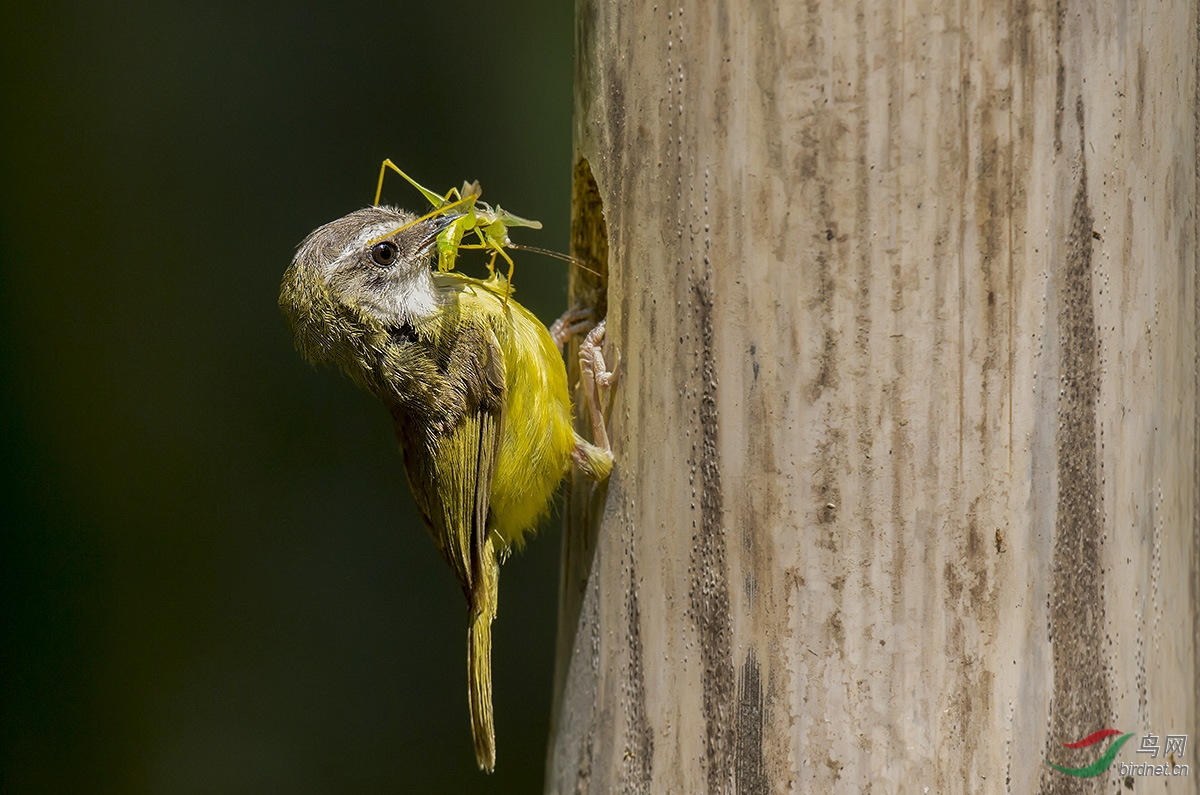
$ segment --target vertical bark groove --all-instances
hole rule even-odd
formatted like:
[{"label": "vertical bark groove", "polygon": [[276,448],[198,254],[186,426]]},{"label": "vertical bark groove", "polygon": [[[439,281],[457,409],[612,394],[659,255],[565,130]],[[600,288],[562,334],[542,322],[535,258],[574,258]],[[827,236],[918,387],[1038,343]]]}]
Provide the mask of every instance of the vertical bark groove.
[{"label": "vertical bark groove", "polygon": [[707,793],[730,793],[733,781],[733,725],[735,686],[731,644],[730,607],[719,449],[719,419],[717,403],[717,379],[713,351],[715,336],[712,320],[713,304],[708,285],[711,274],[709,256],[704,254],[705,271],[694,288],[700,344],[700,392],[699,415],[700,445],[691,467],[699,475],[700,497],[699,527],[693,538],[690,593],[691,617],[697,633],[701,656],[702,713],[705,721],[705,759],[707,774]]},{"label": "vertical bark groove", "polygon": [[[1099,400],[1097,335],[1093,289],[1093,216],[1088,197],[1088,176],[1083,98],[1075,102],[1079,133],[1078,184],[1070,216],[1071,223],[1065,244],[1057,316],[1060,332],[1058,419],[1058,509],[1054,533],[1053,580],[1049,609],[1049,631],[1054,673],[1050,705],[1052,729],[1045,750],[1046,757],[1066,766],[1082,767],[1090,761],[1095,749],[1062,750],[1062,743],[1073,742],[1116,723],[1109,692],[1107,656],[1100,650],[1107,638],[1104,603],[1101,495],[1098,470],[1097,407]],[[1040,788],[1043,793],[1088,792],[1093,783],[1046,771]]]}]

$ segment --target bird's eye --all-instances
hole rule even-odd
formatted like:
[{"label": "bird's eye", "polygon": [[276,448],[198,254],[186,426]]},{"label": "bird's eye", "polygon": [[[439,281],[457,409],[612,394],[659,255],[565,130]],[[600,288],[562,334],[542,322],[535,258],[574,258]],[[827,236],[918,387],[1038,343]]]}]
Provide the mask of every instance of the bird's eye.
[{"label": "bird's eye", "polygon": [[384,266],[391,266],[397,259],[398,250],[395,244],[389,241],[383,241],[372,247],[371,252],[372,259],[377,265]]}]

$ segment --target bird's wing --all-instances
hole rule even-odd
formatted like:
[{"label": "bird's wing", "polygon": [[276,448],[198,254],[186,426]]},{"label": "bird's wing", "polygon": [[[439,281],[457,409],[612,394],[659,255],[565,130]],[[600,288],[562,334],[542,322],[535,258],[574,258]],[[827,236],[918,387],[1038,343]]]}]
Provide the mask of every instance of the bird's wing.
[{"label": "bird's wing", "polygon": [[495,749],[492,706],[491,653],[491,624],[496,614],[500,543],[489,530],[489,507],[492,482],[499,454],[504,418],[505,392],[504,352],[490,327],[465,330],[449,353],[447,372],[453,374],[450,398],[464,408],[448,427],[427,435],[424,441],[433,455],[411,456],[407,446],[416,440],[406,440],[406,463],[411,484],[437,546],[458,577],[471,609],[468,639],[469,700],[478,766],[489,771],[495,767]]},{"label": "bird's wing", "polygon": [[505,370],[502,350],[493,332],[485,327],[466,329],[443,355],[443,368],[450,377],[442,380],[439,402],[448,408],[434,422],[411,424],[397,413],[397,425],[411,487],[437,546],[457,576],[469,601],[476,588],[487,532],[491,488],[501,442],[505,399]]},{"label": "bird's wing", "polygon": [[433,441],[435,465],[430,484],[430,522],[436,544],[455,572],[469,600],[477,586],[482,546],[486,538],[491,484],[496,462],[500,437],[501,413],[476,410],[465,415],[455,429]]},{"label": "bird's wing", "polygon": [[[462,478],[450,478],[442,499],[456,517],[449,522],[450,539],[459,553],[466,551],[469,555],[470,580],[468,590],[470,613],[468,640],[469,701],[477,765],[489,772],[495,768],[495,747],[492,701],[491,652],[491,625],[497,612],[499,559],[496,539],[489,529],[488,515],[492,480],[498,458],[502,435],[505,375],[502,351],[493,331],[483,332],[485,345],[471,347],[473,363],[468,369],[474,373],[466,393],[468,404],[477,406],[475,411],[466,418],[460,431],[450,436],[446,443],[456,446],[452,452],[464,461],[475,461],[474,466],[463,467]],[[476,351],[485,351],[481,357],[474,357]]]}]

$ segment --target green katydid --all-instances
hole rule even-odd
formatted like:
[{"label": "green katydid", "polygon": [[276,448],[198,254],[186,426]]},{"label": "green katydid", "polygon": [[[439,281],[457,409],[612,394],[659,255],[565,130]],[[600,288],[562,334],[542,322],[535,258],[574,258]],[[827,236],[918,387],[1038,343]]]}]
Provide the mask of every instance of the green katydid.
[{"label": "green katydid", "polygon": [[[389,159],[384,159],[380,170],[374,204],[378,206],[386,170],[390,168],[421,192],[435,209],[409,224],[415,224],[432,217],[454,213],[456,217],[443,228],[437,237],[438,271],[443,272],[454,269],[459,249],[488,250],[492,255],[488,268],[493,275],[496,257],[502,257],[508,264],[507,281],[511,282],[514,264],[505,248],[528,248],[513,244],[508,235],[509,227],[542,228],[540,222],[522,218],[504,210],[498,205],[494,208],[479,200],[481,189],[478,182],[463,185],[462,189],[452,188],[444,195],[440,195],[422,186],[401,170]],[[473,231],[479,242],[467,244],[462,242],[465,235]]]}]

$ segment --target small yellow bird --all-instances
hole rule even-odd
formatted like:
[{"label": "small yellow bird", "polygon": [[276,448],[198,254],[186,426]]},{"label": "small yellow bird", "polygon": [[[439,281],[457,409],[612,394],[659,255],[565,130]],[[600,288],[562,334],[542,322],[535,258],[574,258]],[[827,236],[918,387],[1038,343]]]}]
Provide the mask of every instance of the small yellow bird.
[{"label": "small yellow bird", "polygon": [[[469,699],[476,756],[479,766],[490,773],[495,764],[491,676],[491,624],[496,615],[499,566],[513,545],[518,545],[548,512],[549,503],[572,462],[594,480],[607,478],[613,463],[598,395],[614,383],[600,350],[605,324],[591,325],[584,311],[568,312],[550,331],[513,299],[503,276],[480,280],[451,272],[433,273],[430,266],[439,232],[456,217],[444,214],[415,223],[417,216],[391,207],[374,205],[315,229],[301,244],[282,282],[279,304],[293,332],[298,350],[312,363],[334,363],[358,384],[381,399],[392,415],[412,493],[439,550],[456,574],[469,604],[468,655]],[[581,373],[591,415],[595,445],[574,432],[566,372],[560,349],[566,338],[592,327],[580,350]]]}]

